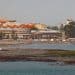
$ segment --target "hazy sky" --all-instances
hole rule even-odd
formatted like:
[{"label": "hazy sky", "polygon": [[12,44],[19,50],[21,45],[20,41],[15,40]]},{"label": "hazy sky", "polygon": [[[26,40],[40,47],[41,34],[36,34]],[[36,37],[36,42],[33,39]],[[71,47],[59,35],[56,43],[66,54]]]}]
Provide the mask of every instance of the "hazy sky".
[{"label": "hazy sky", "polygon": [[15,19],[19,22],[27,23],[28,22],[35,22],[40,23],[38,22],[43,23],[50,25],[54,25],[56,24],[56,25],[61,23],[65,21],[66,19],[71,17],[72,18],[75,20],[75,0],[0,0],[0,15],[1,17],[5,17],[11,19]]}]

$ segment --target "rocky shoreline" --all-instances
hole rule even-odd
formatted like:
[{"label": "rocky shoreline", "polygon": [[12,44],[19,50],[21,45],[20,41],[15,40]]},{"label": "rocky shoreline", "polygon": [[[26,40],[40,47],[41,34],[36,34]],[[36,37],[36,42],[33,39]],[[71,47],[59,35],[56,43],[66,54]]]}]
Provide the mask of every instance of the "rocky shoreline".
[{"label": "rocky shoreline", "polygon": [[48,49],[17,49],[19,48],[13,49],[14,48],[10,49],[4,49],[0,50],[0,62],[13,61],[33,61],[46,62],[63,62],[65,64],[75,64],[75,51],[69,50],[60,50],[52,49],[54,50],[50,49],[52,50]]}]

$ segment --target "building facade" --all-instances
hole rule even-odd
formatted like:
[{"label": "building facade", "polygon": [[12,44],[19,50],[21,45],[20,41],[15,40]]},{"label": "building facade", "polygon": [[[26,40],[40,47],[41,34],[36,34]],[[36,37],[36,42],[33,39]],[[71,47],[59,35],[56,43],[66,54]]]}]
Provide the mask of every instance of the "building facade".
[{"label": "building facade", "polygon": [[42,30],[40,31],[32,32],[32,39],[35,40],[33,39],[42,40],[43,39],[44,40],[48,40],[55,39],[53,40],[57,39],[61,39],[62,35],[59,31],[51,30]]}]

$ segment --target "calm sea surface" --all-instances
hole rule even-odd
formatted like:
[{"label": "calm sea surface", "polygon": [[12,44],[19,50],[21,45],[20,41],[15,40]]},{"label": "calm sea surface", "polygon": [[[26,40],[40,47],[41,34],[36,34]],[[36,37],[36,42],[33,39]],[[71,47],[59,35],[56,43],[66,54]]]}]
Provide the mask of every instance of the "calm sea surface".
[{"label": "calm sea surface", "polygon": [[75,65],[59,65],[53,64],[55,65],[45,62],[0,62],[0,75],[75,75]]},{"label": "calm sea surface", "polygon": [[75,50],[75,44],[67,43],[69,44],[64,44],[62,43],[58,44],[54,44],[42,43],[35,43],[31,44],[21,44],[15,45],[11,45],[3,46],[5,45],[1,46],[0,47],[5,48],[25,48],[23,49],[28,48],[29,48],[32,49],[30,48],[35,49],[58,49],[71,50]]}]

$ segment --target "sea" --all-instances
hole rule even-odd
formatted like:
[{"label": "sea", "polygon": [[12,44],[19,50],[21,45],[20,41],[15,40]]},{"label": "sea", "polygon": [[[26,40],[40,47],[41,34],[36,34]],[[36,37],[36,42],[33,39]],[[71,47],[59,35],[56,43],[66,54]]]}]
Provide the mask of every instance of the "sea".
[{"label": "sea", "polygon": [[25,61],[27,62],[0,62],[0,75],[75,75],[75,65],[60,65],[55,63],[43,62],[39,62],[29,61],[31,62]]},{"label": "sea", "polygon": [[28,44],[20,44],[6,45],[0,45],[0,48],[6,48],[4,49],[8,48],[6,49],[10,48],[14,48],[25,49],[55,49],[68,50],[75,50],[75,43],[50,43],[52,44],[46,43],[39,43],[41,42],[38,43],[34,42],[36,43]]},{"label": "sea", "polygon": [[[57,62],[43,62],[29,61],[17,61],[13,62],[0,62],[0,75],[75,75],[75,65],[60,64],[57,64]],[[27,49],[25,48],[36,49],[58,49],[71,50],[75,50],[75,44],[67,43],[69,44],[53,44],[39,43],[34,43],[32,44],[25,44],[13,45],[3,46],[1,45],[0,47],[3,48],[22,48]]]}]

